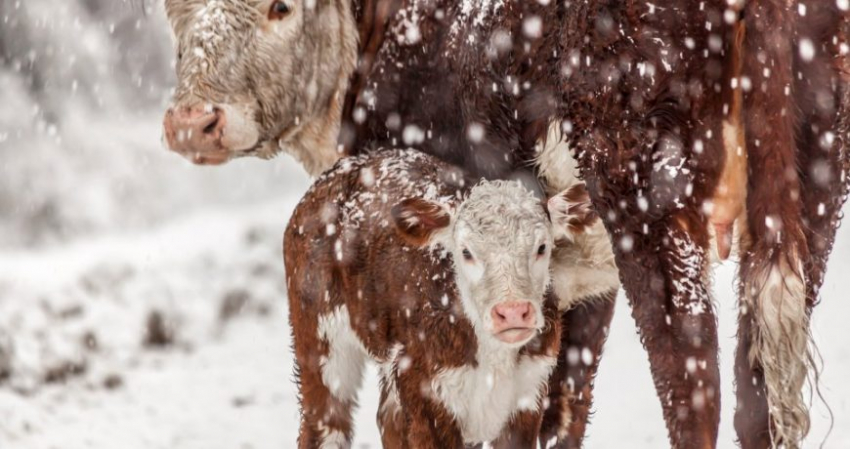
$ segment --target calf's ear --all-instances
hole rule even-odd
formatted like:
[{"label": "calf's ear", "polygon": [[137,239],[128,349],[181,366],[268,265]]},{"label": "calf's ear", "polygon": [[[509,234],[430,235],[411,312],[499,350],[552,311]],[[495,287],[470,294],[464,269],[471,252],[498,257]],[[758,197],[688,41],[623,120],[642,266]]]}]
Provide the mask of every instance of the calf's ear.
[{"label": "calf's ear", "polygon": [[578,183],[548,199],[547,208],[553,227],[553,234],[556,242],[565,240],[572,242],[576,237],[590,228],[598,220],[598,216],[593,208],[584,183]]},{"label": "calf's ear", "polygon": [[391,212],[397,231],[402,238],[410,244],[416,246],[424,246],[430,243],[432,236],[437,232],[448,227],[451,222],[451,216],[447,208],[441,204],[419,198],[410,198],[402,201],[394,206]]}]

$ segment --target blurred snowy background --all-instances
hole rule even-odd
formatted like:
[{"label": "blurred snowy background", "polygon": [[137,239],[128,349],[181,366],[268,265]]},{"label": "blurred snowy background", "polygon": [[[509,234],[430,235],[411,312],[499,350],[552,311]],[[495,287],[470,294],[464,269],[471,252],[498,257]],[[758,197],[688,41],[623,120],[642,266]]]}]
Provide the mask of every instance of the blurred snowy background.
[{"label": "blurred snowy background", "polygon": [[[310,182],[295,163],[285,157],[270,161],[239,160],[221,168],[195,168],[160,145],[160,120],[173,83],[173,62],[169,32],[158,0],[0,0],[0,449],[153,448],[294,448],[298,417],[290,354],[280,237],[290,212]],[[589,431],[588,448],[665,448],[666,435],[648,369],[625,304],[621,298],[597,386],[597,412]],[[850,351],[844,331],[850,311],[841,274],[850,272],[850,230],[840,233],[814,326],[825,364],[821,388],[835,415],[833,432],[823,448],[850,448]],[[735,266],[728,262],[717,271],[715,288],[723,341],[724,408],[720,448],[734,448],[731,419],[734,403],[731,381],[736,312],[732,292]],[[374,417],[376,394],[374,370],[365,382],[355,447],[379,447]],[[823,404],[815,401],[813,434],[806,447],[819,447],[830,427],[830,418]]]}]

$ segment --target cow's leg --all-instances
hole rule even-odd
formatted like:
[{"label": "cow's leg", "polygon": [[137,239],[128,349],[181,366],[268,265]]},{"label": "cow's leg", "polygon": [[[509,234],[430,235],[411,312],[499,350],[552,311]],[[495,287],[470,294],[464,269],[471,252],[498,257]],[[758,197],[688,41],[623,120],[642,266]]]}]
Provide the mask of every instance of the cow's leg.
[{"label": "cow's leg", "polygon": [[770,417],[766,396],[764,375],[761,368],[750,363],[750,349],[752,348],[753,322],[745,313],[739,314],[738,343],[735,361],[736,397],[737,402],[734,423],[738,437],[738,441],[743,449],[764,449],[771,448]]},{"label": "cow's leg", "polygon": [[617,290],[613,290],[599,298],[590,299],[567,311],[562,316],[562,336],[558,362],[549,382],[548,404],[544,411],[543,422],[540,434],[540,446],[548,448],[581,448],[592,405],[593,381],[598,370],[604,344],[606,340],[613,315]]},{"label": "cow's leg", "polygon": [[618,271],[644,346],[648,353],[651,370],[672,446],[679,449],[710,449],[716,446],[719,422],[720,397],[717,326],[708,286],[708,258],[709,236],[706,207],[719,177],[722,149],[721,130],[722,104],[714,97],[704,97],[696,90],[689,103],[662,103],[657,105],[657,119],[630,123],[626,130],[611,133],[600,127],[596,133],[576,140],[575,151],[580,157],[580,166],[595,208],[611,237]]},{"label": "cow's leg", "polygon": [[827,263],[841,219],[841,211],[850,189],[850,89],[850,56],[841,54],[841,46],[850,44],[850,12],[841,12],[835,2],[822,2],[812,6],[806,15],[798,18],[797,37],[792,48],[800,48],[802,39],[822,43],[821,50],[814,54],[811,61],[803,60],[799,53],[795,51],[795,74],[794,95],[802,120],[797,132],[798,163],[801,187],[801,208],[809,258],[804,267],[807,284],[807,303],[810,307],[817,303],[820,288],[823,283]]},{"label": "cow's leg", "polygon": [[[594,205],[611,237],[617,266],[644,346],[648,353],[651,370],[672,446],[679,449],[708,449],[715,448],[719,423],[720,397],[717,326],[708,286],[708,225],[704,206],[717,174],[716,154],[721,154],[720,124],[718,120],[713,122],[697,122],[693,130],[681,126],[675,132],[653,129],[641,129],[637,123],[632,136],[649,140],[608,147],[618,138],[601,135],[586,143],[579,141],[578,152],[593,156],[582,160],[583,172]],[[701,136],[698,146],[690,136]],[[646,155],[646,147],[653,149],[654,154]],[[717,105],[708,105],[718,113]],[[690,154],[689,148],[700,149]]]},{"label": "cow's leg", "polygon": [[810,261],[804,266],[808,283],[807,299],[810,304],[816,304],[818,297],[818,290],[822,284],[827,262],[841,218],[840,214],[850,188],[850,99],[850,55],[840,49],[850,43],[850,11],[840,11],[836,2],[819,2],[809,8],[806,15],[798,17],[797,37],[792,48],[799,48],[803,40],[822,44],[809,61],[803,59],[799,52],[795,52],[794,98],[802,120],[797,132],[798,162],[801,186],[802,213]]},{"label": "cow's leg", "polygon": [[647,350],[654,381],[662,406],[672,445],[677,448],[715,448],[719,421],[719,388],[718,347],[716,321],[706,282],[708,265],[707,250],[707,231],[704,222],[693,220],[688,224],[673,219],[669,224],[650,231],[652,238],[635,240],[630,251],[619,250],[617,256],[624,288],[630,301],[643,344]]}]

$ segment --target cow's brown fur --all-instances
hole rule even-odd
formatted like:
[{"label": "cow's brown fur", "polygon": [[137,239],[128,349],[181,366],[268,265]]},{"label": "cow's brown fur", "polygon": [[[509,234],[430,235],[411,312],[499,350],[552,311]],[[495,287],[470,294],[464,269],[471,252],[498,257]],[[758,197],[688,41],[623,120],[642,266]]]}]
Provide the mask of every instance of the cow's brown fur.
[{"label": "cow's brown fur", "polygon": [[[716,324],[708,297],[706,257],[712,224],[726,225],[737,209],[720,206],[730,217],[713,216],[711,204],[716,200],[725,168],[740,185],[743,164],[730,164],[723,141],[724,106],[740,94],[747,172],[745,193],[732,187],[733,207],[745,199],[746,210],[741,215],[741,313],[736,427],[744,447],[764,447],[767,443],[796,447],[807,431],[807,412],[799,400],[801,373],[805,375],[808,314],[817,297],[847,191],[850,65],[840,48],[847,45],[848,17],[833,1],[807,2],[807,15],[797,15],[797,0],[747,0],[741,16],[727,14],[728,1],[593,0],[565,2],[506,1],[482,21],[463,15],[458,1],[353,0],[360,40],[358,69],[353,73],[344,108],[341,144],[350,153],[408,142],[480,176],[536,178],[536,143],[545,139],[552,120],[563,127],[597,210],[611,236],[621,277],[647,350],[673,445],[684,448],[715,447],[719,417]],[[730,62],[741,56],[739,90],[730,89]],[[805,41],[815,52],[811,61],[802,60],[800,47]],[[415,21],[417,41],[408,43],[405,31]],[[733,46],[737,31],[747,30],[739,48]],[[778,361],[791,367],[786,376],[776,369]],[[752,89],[742,91],[745,77]],[[471,1],[474,7],[492,3]],[[589,340],[584,346],[602,347]]]},{"label": "cow's brown fur", "polygon": [[[756,423],[775,423],[766,440],[794,447],[806,433],[807,413],[797,400],[806,370],[807,317],[787,313],[807,295],[811,304],[817,296],[847,180],[840,162],[846,131],[837,119],[846,108],[847,79],[838,76],[846,58],[837,58],[847,18],[831,1],[808,6],[808,15],[797,17],[796,1],[749,0],[740,16],[722,1],[668,3],[601,1],[581,2],[505,2],[500,13],[481,24],[459,22],[457,8],[448,2],[431,2],[420,8],[421,42],[411,46],[389,38],[373,53],[350,94],[345,119],[362,106],[367,119],[344,126],[343,145],[357,151],[388,142],[403,142],[407,124],[424,129],[431,136],[417,146],[476,173],[493,177],[520,176],[535,160],[534,145],[545,137],[551,119],[561,119],[597,210],[611,234],[622,279],[648,352],[674,447],[715,447],[719,412],[716,325],[706,283],[710,227],[730,234],[736,219],[742,242],[742,321],[758,317],[756,325],[741,324],[744,356],[738,379],[751,378],[780,360],[798,367],[792,377],[774,373],[767,381],[772,391],[750,396],[740,380],[740,417],[769,398],[776,412],[752,412]],[[724,146],[724,118],[735,128],[734,144],[744,143],[741,154]],[[805,37],[815,46],[815,61],[801,61],[799,46]],[[808,293],[777,286],[771,272],[804,286]],[[540,37],[524,34],[525,19],[540,17]],[[493,50],[491,38],[501,32],[510,36],[508,48]],[[742,441],[760,433],[741,423],[737,427]],[[785,335],[766,330],[778,323],[794,331]],[[483,127],[482,139],[469,139],[471,126]],[[820,144],[828,129],[834,138],[825,152]],[[687,371],[691,359],[699,362],[694,372]],[[386,30],[398,24],[389,16]],[[725,235],[720,255],[728,252]]]}]

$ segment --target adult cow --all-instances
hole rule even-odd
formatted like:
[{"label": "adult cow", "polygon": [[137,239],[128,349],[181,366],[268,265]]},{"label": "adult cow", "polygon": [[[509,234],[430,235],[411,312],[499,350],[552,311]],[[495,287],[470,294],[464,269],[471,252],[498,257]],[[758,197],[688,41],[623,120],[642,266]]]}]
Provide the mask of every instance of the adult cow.
[{"label": "adult cow", "polygon": [[[533,175],[551,192],[573,181],[571,150],[612,241],[617,265],[649,358],[673,446],[703,448],[716,446],[719,406],[716,324],[707,286],[709,241],[716,233],[720,257],[728,256],[734,240],[741,256],[739,349],[736,364],[738,403],[735,424],[743,448],[798,447],[808,430],[808,412],[801,394],[806,375],[812,373],[808,319],[820,287],[847,191],[850,64],[847,59],[848,5],[844,0],[803,3],[795,0],[705,1],[580,0],[564,1],[466,0],[165,0],[178,41],[180,82],[164,125],[169,147],[199,163],[221,163],[242,154],[268,157],[282,150],[298,157],[310,173],[318,173],[341,154],[398,144],[412,145],[488,178]],[[571,309],[563,319],[581,322],[585,332],[567,335],[559,374],[565,383],[553,382],[555,401],[579,392],[567,409],[551,405],[542,434],[565,446],[580,444],[589,400],[590,384],[612,310],[610,301]],[[337,147],[340,117],[345,124]]]}]

